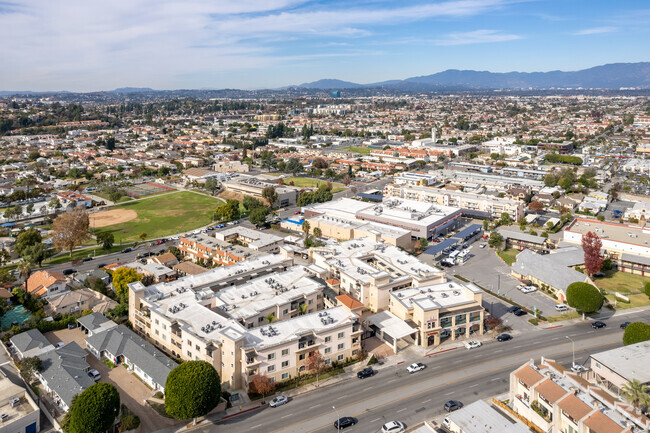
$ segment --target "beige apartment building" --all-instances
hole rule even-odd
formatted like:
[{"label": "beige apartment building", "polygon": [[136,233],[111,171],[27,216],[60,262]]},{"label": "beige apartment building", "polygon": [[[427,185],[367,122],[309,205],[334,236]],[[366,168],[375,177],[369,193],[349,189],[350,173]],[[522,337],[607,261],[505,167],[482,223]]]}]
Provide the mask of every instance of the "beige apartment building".
[{"label": "beige apartment building", "polygon": [[412,287],[417,287],[445,282],[446,278],[444,272],[419,261],[414,257],[394,246],[381,243],[369,238],[361,238],[338,243],[319,248],[310,249],[310,261],[318,268],[323,270],[322,275],[329,279],[336,279],[339,283],[339,292],[349,294],[373,312],[388,309],[390,293],[397,290]]},{"label": "beige apartment building", "polygon": [[628,433],[635,431],[646,431],[650,426],[650,419],[643,415],[626,402],[610,394],[597,385],[589,382],[581,375],[571,372],[555,361],[542,357],[539,365],[532,360],[510,373],[509,410],[532,424],[540,431],[552,433]]},{"label": "beige apartment building", "polygon": [[436,346],[448,339],[455,340],[463,336],[469,338],[472,333],[477,332],[481,336],[484,331],[485,310],[482,306],[482,291],[472,283],[464,284],[453,282],[444,283],[404,289],[391,292],[390,297],[389,311],[404,322],[414,323],[417,327],[415,343],[424,347]]},{"label": "beige apartment building", "polygon": [[525,208],[523,202],[502,197],[498,197],[480,194],[468,193],[428,187],[404,184],[400,185],[392,184],[387,184],[384,191],[386,197],[399,197],[405,199],[436,204],[445,206],[454,207],[469,211],[485,213],[497,218],[500,218],[503,213],[507,213],[514,222],[525,216]]}]

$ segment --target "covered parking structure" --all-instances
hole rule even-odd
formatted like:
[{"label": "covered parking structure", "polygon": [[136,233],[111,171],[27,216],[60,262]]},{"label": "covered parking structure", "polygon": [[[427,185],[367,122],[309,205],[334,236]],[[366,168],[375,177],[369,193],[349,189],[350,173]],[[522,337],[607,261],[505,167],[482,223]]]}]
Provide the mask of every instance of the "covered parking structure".
[{"label": "covered parking structure", "polygon": [[409,344],[415,340],[418,329],[412,327],[406,322],[399,318],[389,311],[383,311],[367,318],[364,324],[376,333],[374,334],[388,344],[393,349],[394,353],[398,353],[398,341],[406,339],[410,337],[411,341],[406,342]]}]

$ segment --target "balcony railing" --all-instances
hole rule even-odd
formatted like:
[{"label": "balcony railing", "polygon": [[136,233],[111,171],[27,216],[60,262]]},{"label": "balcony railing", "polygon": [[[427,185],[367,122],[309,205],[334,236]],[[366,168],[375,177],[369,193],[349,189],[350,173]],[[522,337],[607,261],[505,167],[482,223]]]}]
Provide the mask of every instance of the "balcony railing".
[{"label": "balcony railing", "polygon": [[527,398],[526,400],[522,395],[516,395],[516,398],[522,402],[522,403],[528,407],[530,407],[530,402]]}]

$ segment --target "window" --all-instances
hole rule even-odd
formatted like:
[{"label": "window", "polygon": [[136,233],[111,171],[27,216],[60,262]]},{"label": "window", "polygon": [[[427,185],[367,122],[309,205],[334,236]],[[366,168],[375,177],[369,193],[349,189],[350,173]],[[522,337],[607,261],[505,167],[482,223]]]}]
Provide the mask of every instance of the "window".
[{"label": "window", "polygon": [[289,349],[283,349],[281,353],[282,355],[283,356],[287,356],[289,353]]},{"label": "window", "polygon": [[187,342],[187,344],[191,346],[192,344],[191,340],[188,339]]},{"label": "window", "polygon": [[344,358],[344,356],[342,355],[338,355],[337,359],[338,361],[342,361]]},{"label": "window", "polygon": [[327,354],[331,353],[331,349],[332,348],[328,347],[324,349],[324,353]]},{"label": "window", "polygon": [[289,378],[289,373],[283,373],[281,377],[282,380],[285,380]]},{"label": "window", "polygon": [[338,332],[338,337],[339,339],[344,338],[345,334],[344,332],[340,332],[339,334]]},{"label": "window", "polygon": [[268,355],[267,359],[270,360],[276,359],[275,358],[275,353],[272,353]]},{"label": "window", "polygon": [[325,336],[325,343],[327,343],[331,341],[331,336],[327,336],[326,338]]},{"label": "window", "polygon": [[289,363],[289,361],[284,361],[281,363],[281,367],[284,368],[288,367]]},{"label": "window", "polygon": [[308,299],[308,303],[310,306],[313,302],[314,301],[310,299],[309,301]]},{"label": "window", "polygon": [[188,350],[187,352],[187,356],[191,358],[192,356],[192,352]]},{"label": "window", "polygon": [[159,320],[157,319],[155,319],[155,324],[158,325],[159,324]]},{"label": "window", "polygon": [[166,324],[163,324],[162,326],[163,330],[166,330]]},{"label": "window", "polygon": [[162,334],[162,339],[165,340],[166,340],[166,334]]},{"label": "window", "polygon": [[284,309],[283,311],[283,315],[287,315],[289,310],[288,309]]},{"label": "window", "polygon": [[159,335],[159,331],[157,329],[153,332],[155,332],[155,335]]},{"label": "window", "polygon": [[268,365],[267,371],[269,372],[273,372],[275,370],[275,366],[274,365],[270,365],[269,367]]},{"label": "window", "polygon": [[258,319],[258,323],[260,323],[264,321],[264,318],[263,317],[259,317]]},{"label": "window", "polygon": [[305,354],[300,354],[299,356],[299,360],[304,360],[305,358]]},{"label": "window", "polygon": [[343,350],[345,346],[345,345],[346,344],[342,343],[338,345],[338,350]]},{"label": "window", "polygon": [[331,358],[330,360],[329,358],[325,360],[325,364],[328,365],[332,364],[331,363]]}]

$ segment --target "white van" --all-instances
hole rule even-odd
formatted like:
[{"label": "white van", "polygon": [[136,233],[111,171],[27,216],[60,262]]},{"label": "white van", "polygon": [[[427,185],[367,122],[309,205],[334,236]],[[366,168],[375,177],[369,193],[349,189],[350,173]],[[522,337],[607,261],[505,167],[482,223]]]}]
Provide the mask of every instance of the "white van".
[{"label": "white van", "polygon": [[554,306],[555,310],[559,312],[563,312],[568,311],[569,308],[565,305],[563,304],[559,304]]}]

